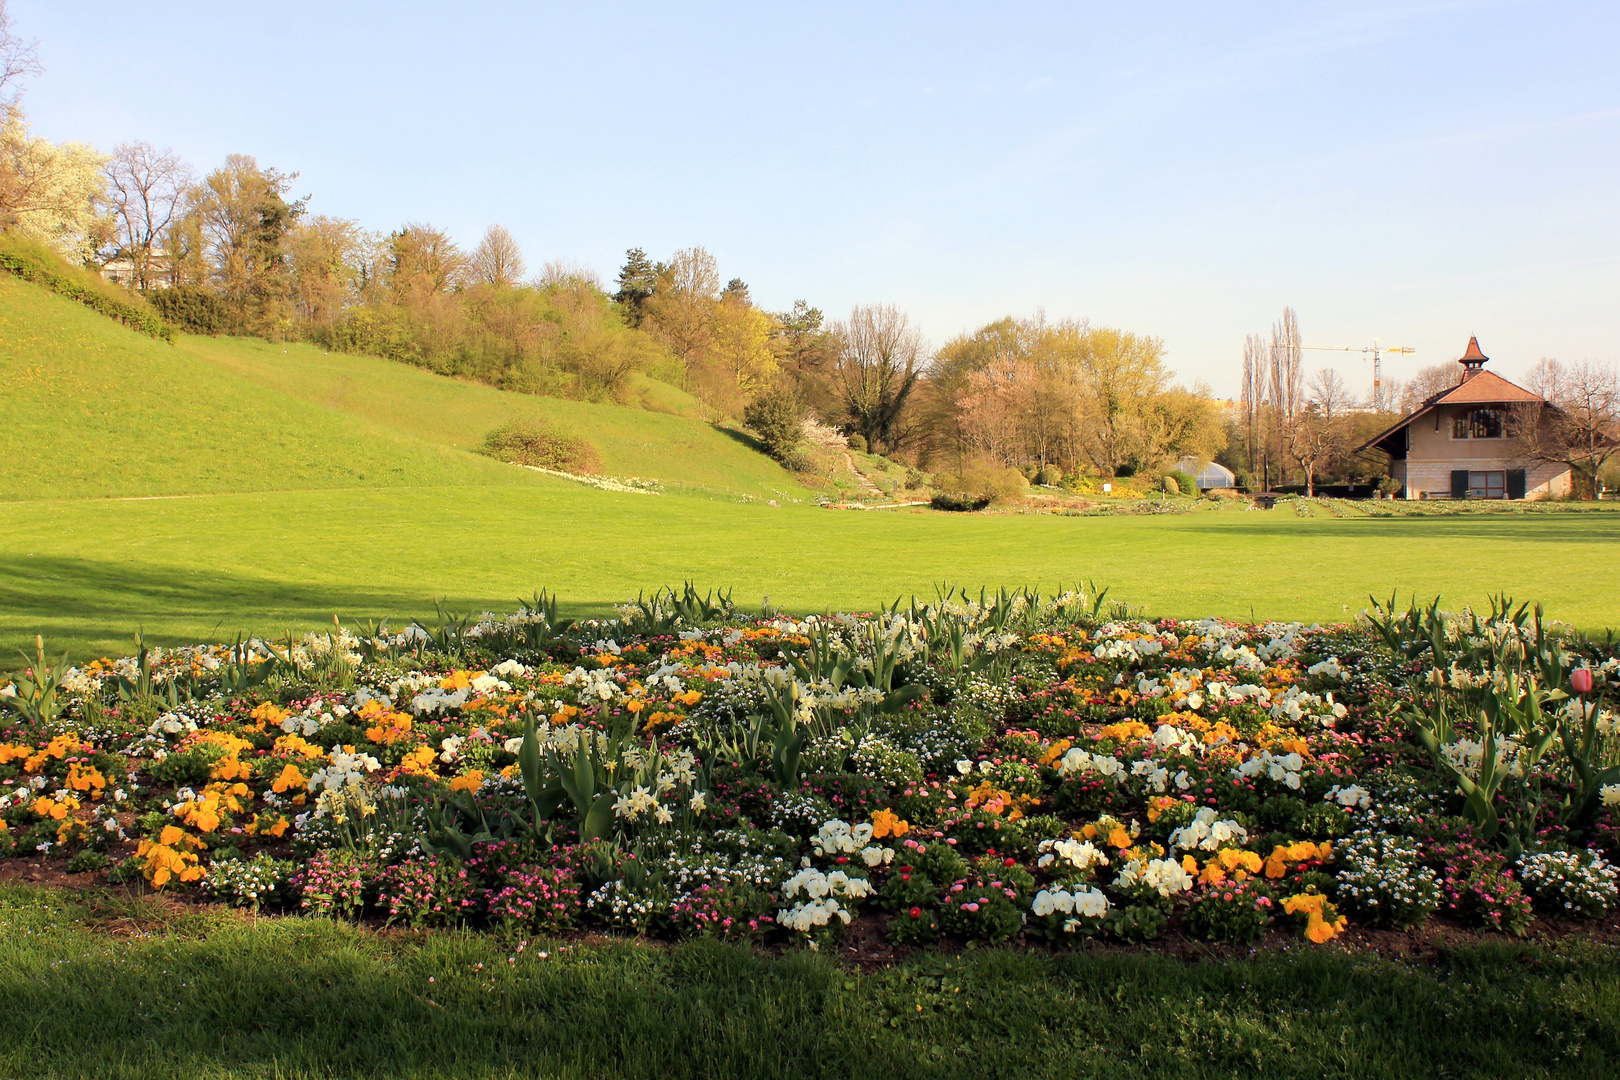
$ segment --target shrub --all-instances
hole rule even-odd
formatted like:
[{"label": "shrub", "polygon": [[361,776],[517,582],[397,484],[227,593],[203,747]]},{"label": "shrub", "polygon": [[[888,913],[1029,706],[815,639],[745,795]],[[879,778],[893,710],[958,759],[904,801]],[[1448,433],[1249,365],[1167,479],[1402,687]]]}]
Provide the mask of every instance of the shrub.
[{"label": "shrub", "polygon": [[1199,490],[1196,479],[1193,475],[1181,470],[1173,470],[1168,475],[1175,480],[1180,493],[1185,494],[1197,494]]},{"label": "shrub", "polygon": [[869,445],[865,436],[859,433],[855,433],[848,436],[847,440],[849,448],[861,453],[867,453],[869,449]]},{"label": "shrub", "polygon": [[213,862],[203,877],[204,887],[217,898],[237,907],[248,907],[256,912],[263,903],[280,895],[296,868],[296,864],[290,861],[276,859],[264,854],[260,854],[249,860],[235,858]]},{"label": "shrub", "polygon": [[959,493],[939,492],[930,498],[930,505],[933,509],[950,512],[975,512],[985,509],[991,502],[991,497]]},{"label": "shrub", "polygon": [[1594,852],[1549,851],[1527,854],[1521,859],[1520,870],[1524,885],[1544,908],[1564,916],[1592,919],[1600,918],[1615,904],[1617,889],[1617,871]]},{"label": "shrub", "polygon": [[148,303],[102,280],[98,275],[70,265],[44,246],[8,234],[0,251],[0,267],[27,281],[40,285],[63,297],[82,303],[97,312],[164,341],[173,341],[173,331]]},{"label": "shrub", "polygon": [[1273,903],[1265,889],[1254,881],[1229,882],[1206,886],[1195,898],[1186,915],[1186,924],[1189,932],[1211,940],[1231,943],[1248,944],[1259,938],[1271,921]]},{"label": "shrub", "polygon": [[773,385],[760,392],[747,405],[743,418],[747,427],[757,434],[767,453],[776,461],[786,464],[795,457],[803,437],[804,407],[792,385]]},{"label": "shrub", "polygon": [[947,930],[971,942],[994,943],[1007,940],[1021,928],[1023,923],[1022,902],[1016,889],[1006,880],[975,875],[953,883],[948,889],[941,909],[941,924]]},{"label": "shrub", "polygon": [[293,885],[301,894],[300,908],[308,914],[342,917],[358,915],[364,904],[364,888],[372,867],[369,861],[350,851],[328,849],[320,852],[308,860],[303,871],[293,879]]},{"label": "shrub", "polygon": [[1047,464],[1040,468],[1034,481],[1045,486],[1059,486],[1063,480],[1063,473],[1060,467],[1053,464]]},{"label": "shrub", "polygon": [[461,864],[430,857],[426,859],[408,861],[385,868],[378,878],[378,906],[387,910],[388,922],[402,921],[412,928],[452,924],[473,906],[471,898],[473,887],[468,870]]},{"label": "shrub", "polygon": [[1335,852],[1341,866],[1337,875],[1338,897],[1356,908],[1372,923],[1399,929],[1420,925],[1439,908],[1441,895],[1434,871],[1422,865],[1416,844],[1405,838],[1362,831]]},{"label": "shrub", "polygon": [[600,471],[600,462],[595,448],[586,440],[564,433],[555,431],[540,422],[531,420],[509,423],[490,432],[486,437],[480,453],[508,463],[572,473],[594,473]]},{"label": "shrub", "polygon": [[154,290],[150,296],[150,302],[164,319],[189,333],[215,335],[229,332],[233,326],[232,312],[224,299],[204,288],[191,285],[182,285],[163,290]]}]

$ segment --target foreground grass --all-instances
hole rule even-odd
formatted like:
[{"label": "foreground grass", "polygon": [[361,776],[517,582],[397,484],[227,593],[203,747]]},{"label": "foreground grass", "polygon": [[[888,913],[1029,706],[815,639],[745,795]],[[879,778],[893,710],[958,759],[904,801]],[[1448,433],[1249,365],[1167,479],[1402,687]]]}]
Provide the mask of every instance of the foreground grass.
[{"label": "foreground grass", "polygon": [[[673,947],[516,945],[484,935],[385,936],[313,919],[241,919],[217,911],[176,917],[141,901],[12,888],[0,891],[0,995],[0,1072],[9,1077],[799,1077],[883,1075],[897,1077],[1505,1077],[1605,1076],[1620,1062],[1620,971],[1612,950],[1591,945],[1550,951],[1515,945],[1446,953],[1431,961],[1405,963],[1312,950],[1258,958],[1187,961],[1144,955],[1079,954],[1056,957],[1002,950],[925,957],[889,970],[860,975],[801,951],[775,958],[702,942]],[[107,931],[143,927],[133,939]]]},{"label": "foreground grass", "polygon": [[1151,615],[1338,621],[1394,589],[1463,606],[1498,590],[1545,603],[1549,613],[1589,631],[1620,625],[1620,595],[1602,585],[1620,574],[1620,514],[1341,520],[1239,510],[1147,517],[1076,518],[821,510],[806,506],[738,505],[692,498],[609,494],[540,476],[534,485],[497,491],[455,488],[281,492],[135,501],[71,500],[0,504],[0,654],[9,659],[38,632],[76,657],[126,651],[137,626],[166,644],[331,625],[331,618],[431,618],[436,594],[456,609],[508,611],[541,585],[556,590],[572,613],[604,613],[638,591],[687,580],[734,589],[737,602],[800,611],[867,609],[913,594],[931,598],[938,582],[1058,588],[1090,577]]}]

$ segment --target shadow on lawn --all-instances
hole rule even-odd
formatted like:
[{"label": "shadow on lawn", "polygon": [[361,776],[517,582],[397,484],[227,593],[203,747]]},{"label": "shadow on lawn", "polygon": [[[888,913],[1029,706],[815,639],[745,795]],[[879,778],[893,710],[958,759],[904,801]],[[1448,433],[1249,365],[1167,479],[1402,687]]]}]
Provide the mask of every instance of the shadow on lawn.
[{"label": "shadow on lawn", "polygon": [[1620,541],[1620,514],[1579,516],[1546,514],[1517,517],[1501,515],[1380,518],[1312,519],[1309,533],[1299,532],[1300,520],[1290,511],[1280,510],[1216,518],[1190,517],[1181,526],[1188,531],[1272,537],[1299,542],[1326,537],[1357,540],[1470,541],[1500,541],[1518,543],[1596,544]]},{"label": "shadow on lawn", "polygon": [[[347,623],[386,617],[397,630],[417,617],[429,622],[434,616],[433,596],[357,585],[306,584],[139,563],[101,561],[57,556],[0,556],[0,671],[13,667],[14,650],[31,644],[35,634],[43,634],[47,644],[65,639],[128,650],[135,630],[146,626],[153,644],[190,644],[196,640],[233,638],[238,631],[277,636],[289,627],[329,624],[334,614]],[[446,602],[452,610],[516,610],[516,595],[506,599],[449,597]],[[178,623],[207,628],[202,634],[163,630]],[[253,612],[251,619],[234,613]]]}]

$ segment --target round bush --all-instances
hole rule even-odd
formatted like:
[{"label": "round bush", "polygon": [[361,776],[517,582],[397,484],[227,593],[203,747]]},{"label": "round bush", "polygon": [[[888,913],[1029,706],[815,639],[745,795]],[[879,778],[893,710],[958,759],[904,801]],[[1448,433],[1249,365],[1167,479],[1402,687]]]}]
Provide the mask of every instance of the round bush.
[{"label": "round bush", "polygon": [[600,471],[600,462],[595,448],[586,440],[553,430],[538,421],[519,421],[492,430],[486,437],[480,453],[508,463],[574,473],[594,473]]}]

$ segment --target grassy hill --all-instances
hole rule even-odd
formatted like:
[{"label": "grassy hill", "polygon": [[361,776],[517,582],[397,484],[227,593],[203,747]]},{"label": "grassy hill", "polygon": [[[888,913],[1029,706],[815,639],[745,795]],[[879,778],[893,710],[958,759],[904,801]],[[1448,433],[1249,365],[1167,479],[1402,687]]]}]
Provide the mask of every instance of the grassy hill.
[{"label": "grassy hill", "polygon": [[[685,416],[503,392],[373,358],[327,355],[315,346],[182,336],[169,346],[34,285],[0,273],[0,500],[415,486],[535,486],[548,480],[474,454],[487,431],[509,420],[528,417],[549,420],[594,442],[608,471],[665,480],[710,492],[765,497],[806,494],[788,474],[738,435]],[[677,408],[679,391],[665,387],[654,391]]]}]

